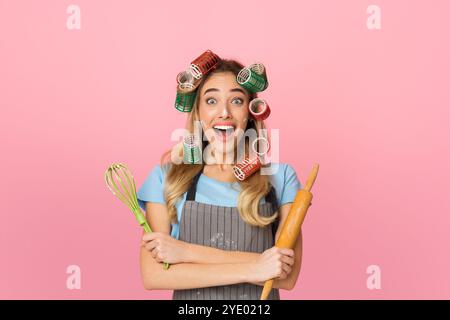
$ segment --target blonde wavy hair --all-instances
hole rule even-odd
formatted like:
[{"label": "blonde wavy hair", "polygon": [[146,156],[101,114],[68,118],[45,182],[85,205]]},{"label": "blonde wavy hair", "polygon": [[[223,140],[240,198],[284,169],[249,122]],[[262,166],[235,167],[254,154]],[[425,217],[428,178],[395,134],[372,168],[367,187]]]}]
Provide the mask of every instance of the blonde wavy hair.
[{"label": "blonde wavy hair", "polygon": [[[170,218],[172,222],[176,223],[177,219],[176,204],[191,185],[194,177],[202,171],[205,164],[203,163],[194,165],[192,164],[176,164],[171,162],[172,149],[164,153],[161,159],[161,166],[166,172],[164,191],[164,196]],[[278,212],[269,217],[260,216],[258,212],[260,199],[267,195],[270,189],[270,184],[268,175],[261,175],[259,171],[243,181],[239,181],[241,189],[238,198],[238,211],[242,219],[250,225],[262,227],[270,224],[277,218]],[[197,92],[200,93],[207,79],[213,74],[224,72],[231,72],[237,75],[244,66],[236,60],[221,59],[214,70],[209,72],[201,81],[197,88]],[[192,133],[194,129],[194,122],[200,120],[199,115],[199,94],[197,94],[192,111],[188,115],[186,129]],[[249,119],[246,129],[254,129],[260,138],[261,129],[265,129],[264,121],[256,121],[249,112]],[[249,95],[250,101],[258,96],[246,90]],[[244,138],[245,150],[249,150],[249,144],[248,140]],[[204,140],[203,145],[203,151],[209,142]]]}]

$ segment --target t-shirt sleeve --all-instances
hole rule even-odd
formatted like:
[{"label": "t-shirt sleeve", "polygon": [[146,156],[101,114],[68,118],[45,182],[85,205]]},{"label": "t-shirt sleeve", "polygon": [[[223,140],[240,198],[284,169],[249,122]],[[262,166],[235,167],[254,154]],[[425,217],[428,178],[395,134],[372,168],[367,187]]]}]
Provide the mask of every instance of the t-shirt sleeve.
[{"label": "t-shirt sleeve", "polygon": [[280,198],[280,206],[289,203],[293,202],[297,193],[302,187],[300,182],[295,171],[291,166],[287,164],[283,170],[284,176],[284,181],[281,192]]},{"label": "t-shirt sleeve", "polygon": [[140,207],[145,211],[145,202],[153,202],[158,203],[165,204],[163,189],[164,185],[164,174],[162,170],[160,165],[153,168],[142,185],[139,189],[137,193],[137,197],[138,201]]}]

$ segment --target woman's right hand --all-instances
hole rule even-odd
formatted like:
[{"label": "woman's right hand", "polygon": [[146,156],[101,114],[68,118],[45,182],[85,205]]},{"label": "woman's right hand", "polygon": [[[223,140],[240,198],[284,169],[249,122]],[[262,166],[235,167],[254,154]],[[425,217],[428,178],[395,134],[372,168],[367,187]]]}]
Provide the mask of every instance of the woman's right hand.
[{"label": "woman's right hand", "polygon": [[285,248],[279,248],[275,246],[265,251],[252,263],[250,263],[249,274],[248,273],[249,281],[247,282],[263,282],[272,279],[285,279],[289,274],[292,270],[294,263],[294,250]]}]

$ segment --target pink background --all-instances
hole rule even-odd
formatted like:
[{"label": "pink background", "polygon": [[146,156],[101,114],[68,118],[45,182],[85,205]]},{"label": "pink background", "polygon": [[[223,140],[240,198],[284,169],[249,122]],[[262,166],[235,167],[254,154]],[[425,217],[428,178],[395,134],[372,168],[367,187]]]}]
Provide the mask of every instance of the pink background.
[{"label": "pink background", "polygon": [[[270,86],[262,95],[273,109],[268,126],[280,129],[281,161],[292,164],[303,183],[315,162],[322,168],[313,191],[315,197],[304,226],[304,252],[302,270],[294,291],[282,291],[282,299],[383,299],[450,298],[450,158],[449,101],[450,49],[448,39],[450,6],[448,1],[235,1],[213,5],[213,1],[11,1],[0,0],[0,139],[1,143],[0,226],[0,298],[47,299],[138,299],[171,298],[171,291],[145,291],[141,285],[138,260],[140,230],[128,209],[113,196],[103,182],[103,172],[112,162],[124,162],[133,170],[138,187],[171,144],[170,132],[184,125],[185,115],[174,110],[175,76],[194,58],[208,48],[225,58],[236,58],[246,65],[259,60],[267,66]],[[73,264],[81,266],[81,290],[66,289],[66,267]],[[81,30],[68,30],[66,9],[71,3],[81,7]],[[371,3],[381,7],[381,30],[368,30],[366,9]],[[377,264],[381,269],[381,290],[368,290],[366,267]]]}]

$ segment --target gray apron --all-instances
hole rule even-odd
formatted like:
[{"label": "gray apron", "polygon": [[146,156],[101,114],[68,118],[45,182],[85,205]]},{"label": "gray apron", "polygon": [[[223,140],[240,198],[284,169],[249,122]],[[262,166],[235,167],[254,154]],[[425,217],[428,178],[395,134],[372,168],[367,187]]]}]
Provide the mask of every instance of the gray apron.
[{"label": "gray apron", "polygon": [[[274,237],[278,223],[278,219],[273,223],[265,227],[258,227],[247,224],[240,216],[236,207],[218,206],[196,202],[195,197],[197,185],[201,171],[194,179],[188,191],[185,203],[182,210],[181,220],[179,224],[180,229],[179,240],[195,244],[231,251],[241,251],[261,253],[274,246]],[[247,283],[241,283],[232,285],[218,286],[193,289],[174,290],[172,300],[259,300],[263,287]],[[271,216],[278,209],[275,190],[272,186],[265,198],[266,203],[259,206],[259,214],[263,216]],[[267,299],[272,300],[280,300],[279,289],[272,289]]]}]

